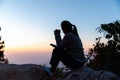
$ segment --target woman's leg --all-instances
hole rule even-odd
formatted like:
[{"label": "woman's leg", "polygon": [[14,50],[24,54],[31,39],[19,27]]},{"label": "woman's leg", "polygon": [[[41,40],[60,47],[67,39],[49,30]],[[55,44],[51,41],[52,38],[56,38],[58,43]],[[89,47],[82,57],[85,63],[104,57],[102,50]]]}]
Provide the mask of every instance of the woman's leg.
[{"label": "woman's leg", "polygon": [[55,72],[57,66],[58,66],[60,59],[58,57],[59,51],[60,50],[56,48],[54,49],[53,50],[52,55],[50,60],[51,70],[53,72]]},{"label": "woman's leg", "polygon": [[52,67],[53,71],[55,70],[60,60],[64,65],[67,65],[65,66],[70,67],[72,69],[76,69],[83,66],[84,64],[85,63],[81,63],[77,61],[63,49],[61,48],[55,48],[53,51],[52,56],[50,62],[50,63]]}]

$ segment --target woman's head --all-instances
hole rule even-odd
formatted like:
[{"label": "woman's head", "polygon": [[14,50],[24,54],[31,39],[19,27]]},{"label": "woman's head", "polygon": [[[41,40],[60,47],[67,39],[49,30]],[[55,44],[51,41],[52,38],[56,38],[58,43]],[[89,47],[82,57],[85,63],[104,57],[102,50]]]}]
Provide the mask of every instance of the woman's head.
[{"label": "woman's head", "polygon": [[69,21],[65,20],[61,22],[61,27],[63,31],[65,34],[69,32],[72,32],[78,36],[78,34],[76,26],[70,23]]},{"label": "woman's head", "polygon": [[72,31],[72,24],[68,21],[64,20],[66,21],[62,21],[61,23],[61,27],[63,31],[65,34]]}]

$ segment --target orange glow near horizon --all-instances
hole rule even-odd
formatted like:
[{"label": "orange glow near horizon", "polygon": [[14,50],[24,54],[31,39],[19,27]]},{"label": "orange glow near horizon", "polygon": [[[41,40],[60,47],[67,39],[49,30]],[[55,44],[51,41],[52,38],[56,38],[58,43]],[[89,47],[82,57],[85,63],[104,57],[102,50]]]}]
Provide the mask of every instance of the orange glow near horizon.
[{"label": "orange glow near horizon", "polygon": [[9,48],[11,47],[5,48],[6,53],[7,52],[48,52],[52,50],[52,48],[51,47],[46,45],[42,46],[41,46],[33,45],[35,46],[31,46],[17,47],[13,47]]}]

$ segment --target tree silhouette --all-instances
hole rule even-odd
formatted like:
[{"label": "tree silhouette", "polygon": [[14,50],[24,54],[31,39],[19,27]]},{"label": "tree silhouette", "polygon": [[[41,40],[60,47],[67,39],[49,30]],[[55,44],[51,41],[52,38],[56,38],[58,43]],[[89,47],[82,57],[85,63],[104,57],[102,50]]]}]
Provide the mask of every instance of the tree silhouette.
[{"label": "tree silhouette", "polygon": [[[0,63],[8,64],[8,59],[6,58],[5,60],[4,56],[4,52],[5,42],[1,40],[1,35],[0,38]],[[0,29],[1,31],[1,26]]]},{"label": "tree silhouette", "polygon": [[117,21],[111,23],[105,24],[100,24],[102,25],[95,30],[99,31],[97,32],[104,33],[104,36],[107,41],[105,44],[105,42],[101,42],[102,37],[100,37],[96,38],[96,42],[93,46],[95,47],[90,49],[88,54],[93,57],[95,58],[89,60],[91,61],[88,64],[88,66],[90,66],[95,69],[98,70],[107,70],[111,71],[120,75],[120,68],[119,70],[120,66],[120,22],[119,20],[115,20]]}]

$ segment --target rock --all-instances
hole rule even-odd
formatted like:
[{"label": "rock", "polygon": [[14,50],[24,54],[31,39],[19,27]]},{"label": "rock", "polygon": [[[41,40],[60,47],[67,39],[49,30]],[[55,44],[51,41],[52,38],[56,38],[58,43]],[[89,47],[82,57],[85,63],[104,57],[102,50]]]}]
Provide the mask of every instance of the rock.
[{"label": "rock", "polygon": [[0,64],[0,80],[46,80],[48,78],[45,73],[41,68],[39,65],[29,64],[20,65],[12,64]]},{"label": "rock", "polygon": [[[49,76],[43,71],[40,65],[30,64],[17,65],[15,64],[0,64],[0,80],[49,80]],[[96,71],[92,69],[89,67],[85,67],[82,69],[78,69],[80,70],[73,71],[65,78],[62,80],[120,80],[120,76],[119,78],[116,74],[106,71],[104,71],[101,75],[101,71]],[[60,80],[63,78],[61,77],[57,77],[56,80]],[[64,74],[65,73],[61,73],[59,74]],[[56,73],[58,74],[60,73]]]},{"label": "rock", "polygon": [[119,77],[115,74],[111,72],[106,71],[105,70],[102,74],[101,71],[96,71],[88,67],[84,67],[83,69],[80,69],[72,72],[65,78],[62,80],[120,80],[120,78],[117,78]]}]

